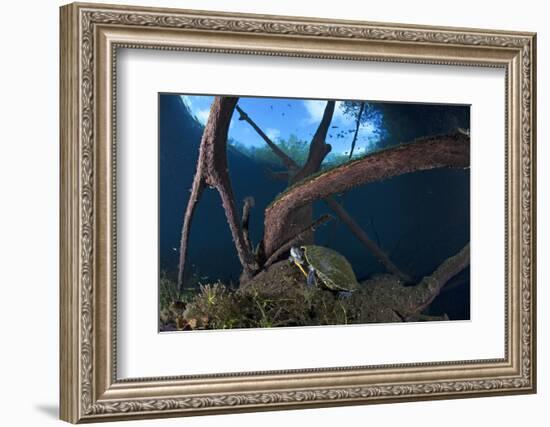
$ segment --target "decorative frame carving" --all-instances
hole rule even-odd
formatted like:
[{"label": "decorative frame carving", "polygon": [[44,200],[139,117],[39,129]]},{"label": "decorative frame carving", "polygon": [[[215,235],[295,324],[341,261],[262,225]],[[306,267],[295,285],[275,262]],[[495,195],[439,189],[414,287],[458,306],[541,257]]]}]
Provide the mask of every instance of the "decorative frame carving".
[{"label": "decorative frame carving", "polygon": [[[535,308],[535,34],[525,33],[315,19],[72,3],[61,8],[61,247],[61,360],[61,419],[74,422],[189,415],[320,406],[535,392],[536,377]],[[121,381],[116,379],[116,286],[116,234],[114,230],[116,188],[113,184],[116,162],[114,149],[116,86],[116,51],[118,47],[161,49],[339,59],[501,67],[506,69],[506,292],[505,359],[454,362],[210,375],[174,378],[150,378]],[[288,380],[299,386],[288,388]]]}]

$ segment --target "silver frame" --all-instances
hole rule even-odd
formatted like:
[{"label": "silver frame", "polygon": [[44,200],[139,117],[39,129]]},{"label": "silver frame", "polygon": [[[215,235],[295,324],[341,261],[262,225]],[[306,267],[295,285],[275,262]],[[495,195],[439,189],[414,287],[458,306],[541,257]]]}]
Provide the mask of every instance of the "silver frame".
[{"label": "silver frame", "polygon": [[[536,201],[535,196],[535,34],[531,33],[298,18],[76,3],[61,7],[61,88],[60,93],[61,177],[61,216],[60,351],[61,418],[72,423],[95,421],[327,406],[510,394],[533,393],[536,389],[535,294]],[[451,362],[225,374],[167,378],[145,378],[122,381],[116,377],[116,219],[115,152],[116,54],[118,48],[159,49],[257,55],[273,55],[333,59],[498,67],[506,69],[506,174],[503,178],[506,186],[506,324],[505,355],[504,359]]]}]

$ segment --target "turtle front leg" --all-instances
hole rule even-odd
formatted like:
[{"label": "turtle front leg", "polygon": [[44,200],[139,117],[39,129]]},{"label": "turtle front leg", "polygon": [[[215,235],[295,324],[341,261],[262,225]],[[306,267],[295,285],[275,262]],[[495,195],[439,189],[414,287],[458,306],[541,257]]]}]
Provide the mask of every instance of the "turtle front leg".
[{"label": "turtle front leg", "polygon": [[317,281],[315,273],[315,269],[313,267],[309,266],[309,268],[307,276],[307,284],[309,287],[316,286],[317,286]]},{"label": "turtle front leg", "polygon": [[338,298],[343,299],[348,299],[352,296],[352,292],[350,291],[338,291],[337,294]]}]

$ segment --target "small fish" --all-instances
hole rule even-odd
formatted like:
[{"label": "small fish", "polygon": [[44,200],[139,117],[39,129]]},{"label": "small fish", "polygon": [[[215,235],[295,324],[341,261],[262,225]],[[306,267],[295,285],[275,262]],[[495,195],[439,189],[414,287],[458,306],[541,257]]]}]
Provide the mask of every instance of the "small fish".
[{"label": "small fish", "polygon": [[176,252],[177,252],[177,248],[173,247],[172,250]]}]

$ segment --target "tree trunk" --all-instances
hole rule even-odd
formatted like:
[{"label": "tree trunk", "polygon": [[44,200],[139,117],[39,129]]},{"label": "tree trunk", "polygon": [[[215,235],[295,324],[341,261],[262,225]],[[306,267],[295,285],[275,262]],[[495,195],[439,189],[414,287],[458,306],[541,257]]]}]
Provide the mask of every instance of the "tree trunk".
[{"label": "tree trunk", "polygon": [[[335,105],[335,101],[328,101],[322,119],[312,140],[309,149],[308,158],[304,166],[291,176],[289,187],[298,182],[319,171],[322,163],[326,156],[331,150],[331,146],[325,142],[328,130],[334,113]],[[312,230],[305,233],[300,232],[306,227],[313,222],[313,207],[312,203],[307,203],[297,207],[287,216],[285,228],[282,237],[282,241],[287,241],[300,233],[301,237],[295,244],[312,244],[314,240],[314,234]]]},{"label": "tree trunk", "polygon": [[228,171],[227,156],[227,136],[230,122],[236,105],[238,101],[238,97],[215,97],[212,104],[208,120],[205,127],[200,145],[198,160],[190,197],[185,213],[180,244],[180,257],[178,267],[178,286],[181,288],[183,282],[187,249],[190,229],[194,211],[205,185],[216,189],[220,195],[222,203],[232,235],[240,262],[246,275],[250,275],[259,268],[250,249],[242,230]]}]

